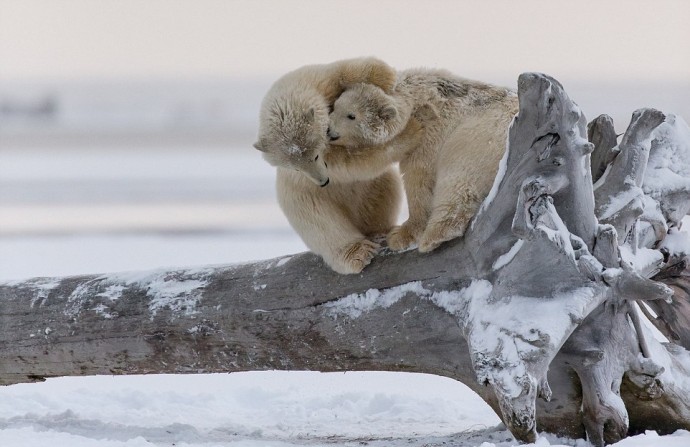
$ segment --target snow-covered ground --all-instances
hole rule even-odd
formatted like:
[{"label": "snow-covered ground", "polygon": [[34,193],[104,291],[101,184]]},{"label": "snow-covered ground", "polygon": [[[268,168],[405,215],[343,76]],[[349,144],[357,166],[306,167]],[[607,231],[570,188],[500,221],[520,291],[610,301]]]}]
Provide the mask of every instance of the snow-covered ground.
[{"label": "snow-covered ground", "polygon": [[[67,446],[71,447],[216,446],[248,447],[325,446],[456,446],[501,447],[517,445],[487,405],[463,385],[447,378],[417,374],[381,373],[254,372],[250,373],[176,376],[172,375],[60,378],[37,384],[23,384],[0,388],[0,447]],[[252,149],[125,150],[101,148],[72,150],[30,149],[0,151],[0,280],[59,275],[249,261],[302,251],[305,247],[293,233],[274,202],[273,171]],[[621,441],[616,447],[690,446],[689,431],[662,437],[650,433]],[[584,440],[563,440],[548,436],[540,438],[534,446],[586,446]]]}]

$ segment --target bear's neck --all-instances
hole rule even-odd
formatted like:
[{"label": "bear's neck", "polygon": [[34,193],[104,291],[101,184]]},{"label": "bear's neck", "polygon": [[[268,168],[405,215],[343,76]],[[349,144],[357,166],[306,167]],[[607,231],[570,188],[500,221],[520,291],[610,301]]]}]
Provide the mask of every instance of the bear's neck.
[{"label": "bear's neck", "polygon": [[389,136],[397,136],[406,126],[414,111],[415,104],[409,97],[403,96],[397,96],[392,98],[397,112],[395,117],[391,118],[385,125]]}]

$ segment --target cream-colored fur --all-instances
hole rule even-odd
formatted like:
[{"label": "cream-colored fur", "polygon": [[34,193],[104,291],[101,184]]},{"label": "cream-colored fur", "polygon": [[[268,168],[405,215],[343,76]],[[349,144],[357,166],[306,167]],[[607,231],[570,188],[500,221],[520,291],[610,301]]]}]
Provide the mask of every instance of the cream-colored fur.
[{"label": "cream-colored fur", "polygon": [[[399,175],[390,164],[376,163],[377,170],[368,170],[367,156],[379,154],[379,150],[331,150],[327,140],[328,113],[335,99],[348,87],[364,81],[391,93],[396,80],[396,71],[384,63],[374,58],[361,58],[341,61],[330,64],[306,66],[287,74],[274,83],[262,103],[260,114],[259,137],[255,147],[264,152],[264,158],[277,168],[277,192],[279,203],[288,220],[310,250],[321,256],[331,268],[340,273],[358,273],[370,262],[380,246],[373,241],[374,236],[384,236],[395,225],[402,197],[402,188]],[[414,124],[412,125],[404,144],[416,144]]]},{"label": "cream-colored fur", "polygon": [[393,168],[371,180],[348,182],[331,181],[328,187],[321,188],[299,172],[289,169],[278,168],[277,183],[278,201],[289,222],[311,251],[322,256],[325,262],[336,272],[344,274],[358,273],[368,264],[379,249],[379,244],[373,240],[378,236],[384,236],[395,225],[402,198],[402,187],[398,173]]},{"label": "cream-colored fur", "polygon": [[396,80],[396,71],[380,60],[373,58],[359,58],[339,61],[328,64],[304,66],[281,77],[271,87],[262,101],[260,112],[258,141],[254,144],[255,148],[264,152],[264,157],[272,166],[299,170],[318,185],[324,185],[329,181],[327,169],[321,156],[326,149],[328,141],[326,135],[330,109],[338,96],[348,87],[362,82],[377,86],[386,92],[391,92]]},{"label": "cream-colored fur", "polygon": [[[330,117],[329,133],[332,143],[352,150],[377,144],[385,150],[375,149],[379,157],[371,156],[381,165],[368,167],[372,171],[378,168],[385,169],[386,163],[399,162],[409,206],[409,219],[388,234],[388,244],[392,249],[403,250],[417,242],[421,252],[431,251],[443,242],[464,234],[469,222],[490,190],[504,151],[509,126],[518,108],[517,95],[508,89],[458,77],[441,70],[414,69],[401,72],[394,91],[390,95],[373,85],[363,83],[346,90],[336,101]],[[407,126],[416,121],[420,121],[423,127],[418,145],[405,144],[402,140],[408,137]]]}]

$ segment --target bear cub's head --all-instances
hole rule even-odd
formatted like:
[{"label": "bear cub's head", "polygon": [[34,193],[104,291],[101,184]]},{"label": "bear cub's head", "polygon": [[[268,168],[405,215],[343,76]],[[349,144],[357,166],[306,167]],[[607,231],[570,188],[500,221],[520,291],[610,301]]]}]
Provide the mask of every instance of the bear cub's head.
[{"label": "bear cub's head", "polygon": [[323,154],[327,145],[326,133],[328,122],[328,108],[322,99],[305,98],[297,94],[290,94],[273,101],[265,109],[265,119],[261,120],[258,142],[254,143],[254,147],[263,152],[264,159],[273,166],[299,171],[316,184],[323,187],[329,183],[328,171]]},{"label": "bear cub's head", "polygon": [[331,144],[351,148],[357,148],[384,144],[391,140],[403,130],[409,117],[409,113],[403,113],[394,97],[387,94],[380,88],[371,84],[357,84],[344,91],[335,102],[329,118],[328,136]]}]

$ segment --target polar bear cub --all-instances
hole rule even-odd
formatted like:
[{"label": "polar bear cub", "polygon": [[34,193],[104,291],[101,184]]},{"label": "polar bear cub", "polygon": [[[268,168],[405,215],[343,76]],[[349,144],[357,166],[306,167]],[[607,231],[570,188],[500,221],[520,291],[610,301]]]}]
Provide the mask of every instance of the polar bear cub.
[{"label": "polar bear cub", "polygon": [[258,140],[253,146],[264,153],[264,157],[268,163],[276,167],[297,170],[319,186],[325,186],[329,180],[325,163],[321,155],[325,150],[328,143],[326,135],[330,110],[337,97],[347,88],[358,83],[368,83],[390,93],[396,81],[396,71],[384,62],[374,58],[356,58],[325,64],[304,66],[284,75],[273,84],[263,99],[260,110]]},{"label": "polar bear cub", "polygon": [[[409,216],[408,220],[388,233],[388,246],[395,250],[403,250],[417,243],[421,252],[431,251],[443,242],[464,234],[468,224],[491,189],[501,159],[504,153],[509,126],[518,110],[517,96],[512,90],[458,77],[444,70],[414,69],[400,72],[395,88],[390,94],[371,84],[361,83],[346,90],[335,102],[330,118],[328,133],[331,143],[351,150],[374,145],[394,145],[389,159],[381,158],[382,168],[386,161],[399,161],[408,202]],[[411,117],[418,119],[422,125],[420,143],[416,146],[403,144],[400,140],[406,138],[403,132]]]},{"label": "polar bear cub", "polygon": [[[321,256],[332,269],[343,274],[359,273],[372,259],[379,247],[373,237],[387,234],[396,223],[402,198],[402,187],[399,175],[391,164],[373,163],[367,159],[377,151],[331,151],[328,144],[327,131],[330,110],[337,97],[347,88],[358,83],[366,83],[391,93],[396,81],[397,71],[376,58],[360,58],[339,61],[329,64],[304,66],[276,80],[261,104],[258,141],[253,146],[263,152],[266,161],[277,168],[277,200],[289,222],[310,250]],[[416,141],[408,132],[405,140],[416,145]],[[375,171],[368,169],[369,165],[378,165]]]}]

